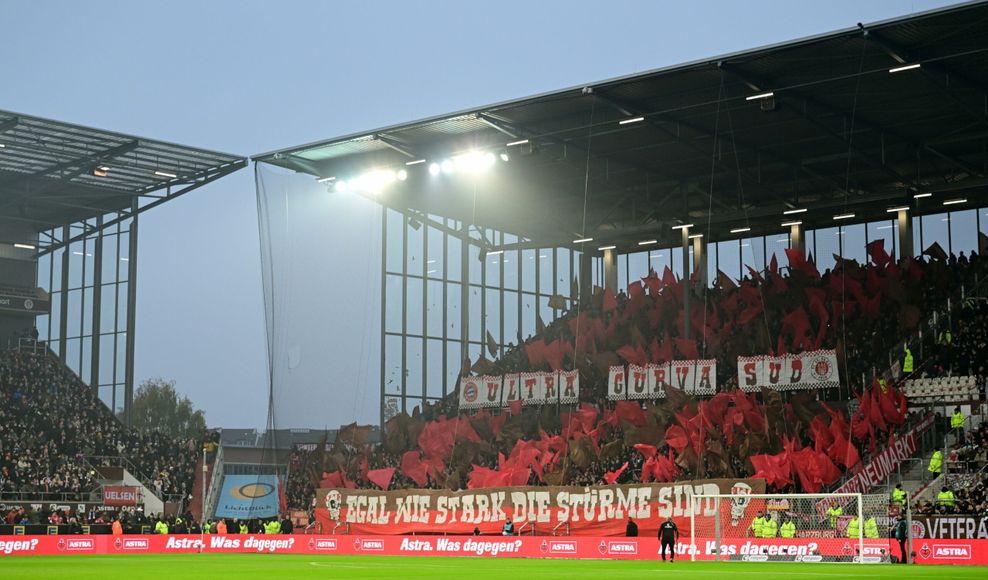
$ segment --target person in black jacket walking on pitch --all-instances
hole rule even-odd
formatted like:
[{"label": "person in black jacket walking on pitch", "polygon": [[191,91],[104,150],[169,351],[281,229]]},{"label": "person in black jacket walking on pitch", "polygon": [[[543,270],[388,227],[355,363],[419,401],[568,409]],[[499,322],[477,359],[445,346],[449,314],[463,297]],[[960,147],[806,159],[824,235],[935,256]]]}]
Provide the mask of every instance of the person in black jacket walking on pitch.
[{"label": "person in black jacket walking on pitch", "polygon": [[670,562],[673,562],[675,557],[675,545],[679,538],[679,529],[669,516],[660,526],[658,532],[658,536],[661,546],[661,552],[662,560],[665,561],[666,557],[666,549],[668,546],[670,553]]}]

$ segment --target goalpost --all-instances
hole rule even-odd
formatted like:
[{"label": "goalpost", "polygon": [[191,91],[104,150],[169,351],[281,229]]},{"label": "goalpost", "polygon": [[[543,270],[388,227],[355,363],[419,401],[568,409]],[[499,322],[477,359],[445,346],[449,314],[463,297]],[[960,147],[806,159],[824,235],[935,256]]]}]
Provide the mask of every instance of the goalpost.
[{"label": "goalpost", "polygon": [[856,493],[806,494],[753,494],[743,493],[689,495],[690,549],[691,560],[712,559],[718,561],[773,561],[820,562],[889,563],[892,555],[890,533],[894,515],[890,510],[889,498],[884,495],[867,495]]}]

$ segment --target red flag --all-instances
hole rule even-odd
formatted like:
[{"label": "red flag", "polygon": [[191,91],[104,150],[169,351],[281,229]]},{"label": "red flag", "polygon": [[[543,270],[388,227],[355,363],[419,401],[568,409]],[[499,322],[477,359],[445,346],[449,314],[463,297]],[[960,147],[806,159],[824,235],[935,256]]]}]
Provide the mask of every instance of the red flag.
[{"label": "red flag", "polygon": [[602,310],[605,312],[611,312],[617,308],[617,302],[616,298],[613,293],[610,289],[605,289],[603,296],[603,301]]},{"label": "red flag", "polygon": [[678,452],[681,452],[689,444],[689,439],[685,430],[681,427],[677,425],[672,425],[666,429],[665,438],[667,444]]},{"label": "red flag", "polygon": [[775,455],[764,454],[752,455],[750,459],[755,471],[754,478],[765,478],[768,486],[777,490],[781,489],[788,485],[792,484],[791,471],[791,465],[788,451]]},{"label": "red flag", "polygon": [[819,279],[820,275],[815,266],[808,261],[802,250],[794,248],[786,248],[785,250],[789,263],[791,271],[800,272],[812,279]]},{"label": "red flag", "polygon": [[424,487],[427,483],[427,472],[428,466],[422,462],[421,457],[418,451],[407,451],[402,457],[400,469],[403,474],[408,477],[418,485]]},{"label": "red flag", "polygon": [[624,462],[620,468],[615,471],[611,472],[605,472],[604,476],[604,480],[609,484],[615,484],[620,475],[626,470],[628,466],[628,462]]},{"label": "red flag", "polygon": [[514,415],[520,415],[522,408],[522,402],[519,398],[519,400],[514,400],[509,403],[509,408],[513,416]]},{"label": "red flag", "polygon": [[597,407],[589,403],[581,403],[580,408],[573,413],[579,421],[584,433],[589,433],[596,425],[597,419],[599,415],[599,411]]},{"label": "red flag", "polygon": [[342,472],[327,472],[323,473],[323,477],[321,478],[320,487],[327,488],[341,488],[345,487],[343,481]]},{"label": "red flag", "polygon": [[385,491],[388,490],[396,468],[390,467],[391,468],[386,468],[371,470],[367,471],[367,479]]},{"label": "red flag", "polygon": [[686,359],[691,360],[699,358],[697,346],[695,339],[685,339],[675,338],[673,339],[676,349],[679,353],[679,355]]},{"label": "red flag", "polygon": [[614,411],[614,415],[619,418],[626,421],[635,426],[639,427],[643,426],[647,423],[647,419],[645,413],[637,402],[633,401],[617,401]]},{"label": "red flag", "polygon": [[868,243],[866,247],[868,254],[872,261],[879,269],[885,269],[892,260],[891,256],[884,249],[884,239],[877,239]]},{"label": "red flag", "polygon": [[633,445],[634,449],[635,449],[642,453],[645,458],[652,458],[656,455],[657,451],[656,447],[651,445],[638,443]]}]

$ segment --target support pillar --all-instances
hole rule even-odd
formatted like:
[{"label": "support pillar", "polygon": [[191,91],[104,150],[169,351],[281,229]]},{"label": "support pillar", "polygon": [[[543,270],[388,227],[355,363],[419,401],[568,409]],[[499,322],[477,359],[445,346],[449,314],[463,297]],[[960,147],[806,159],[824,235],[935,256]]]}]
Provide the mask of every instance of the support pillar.
[{"label": "support pillar", "polygon": [[695,278],[697,286],[701,288],[705,288],[708,282],[707,277],[707,255],[703,241],[702,235],[692,238],[693,246],[693,261],[694,267],[693,274]]},{"label": "support pillar", "polygon": [[804,233],[800,223],[797,223],[790,226],[790,247],[799,251],[805,255],[805,250]]},{"label": "support pillar", "polygon": [[684,274],[683,293],[684,317],[684,338],[689,339],[691,335],[691,328],[690,319],[691,315],[690,308],[690,301],[691,291],[690,276],[691,270],[690,266],[689,245],[689,227],[681,227],[682,254],[682,270]]},{"label": "support pillar", "polygon": [[579,267],[579,296],[573,298],[578,298],[581,303],[588,304],[592,295],[593,287],[593,276],[592,263],[593,257],[589,252],[585,251],[580,254]]},{"label": "support pillar", "polygon": [[899,237],[898,243],[899,245],[899,258],[908,258],[910,259],[914,257],[913,239],[912,228],[912,221],[909,219],[908,210],[904,209],[900,209],[897,214]]},{"label": "support pillar", "polygon": [[603,259],[604,281],[605,289],[609,289],[612,293],[617,294],[618,290],[617,285],[617,253],[615,249],[604,250]]}]

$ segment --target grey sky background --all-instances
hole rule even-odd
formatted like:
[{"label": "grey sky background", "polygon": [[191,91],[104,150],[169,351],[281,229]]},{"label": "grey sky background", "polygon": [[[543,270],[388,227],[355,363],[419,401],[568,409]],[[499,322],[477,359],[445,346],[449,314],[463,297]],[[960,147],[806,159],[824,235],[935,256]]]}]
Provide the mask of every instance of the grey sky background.
[{"label": "grey sky background", "polygon": [[[0,0],[0,108],[227,152],[249,155],[325,138],[825,32],[943,6],[954,2],[893,0],[806,2],[785,1],[597,2],[581,1],[421,2],[213,1],[90,1]],[[140,225],[136,380],[157,376],[175,379],[180,390],[206,411],[210,426],[263,427],[266,416],[266,359],[253,170],[245,170],[145,214]],[[379,288],[347,287],[343,274],[336,301],[334,332],[362,334],[369,313],[351,307],[352,297],[372,293],[376,305]],[[372,250],[349,245],[325,261],[342,274],[366,271]],[[362,220],[338,212],[334,217],[335,238],[365,239],[371,212],[361,212]],[[378,388],[377,359],[360,375],[375,401]],[[345,348],[331,354],[342,364],[359,357]]]}]

